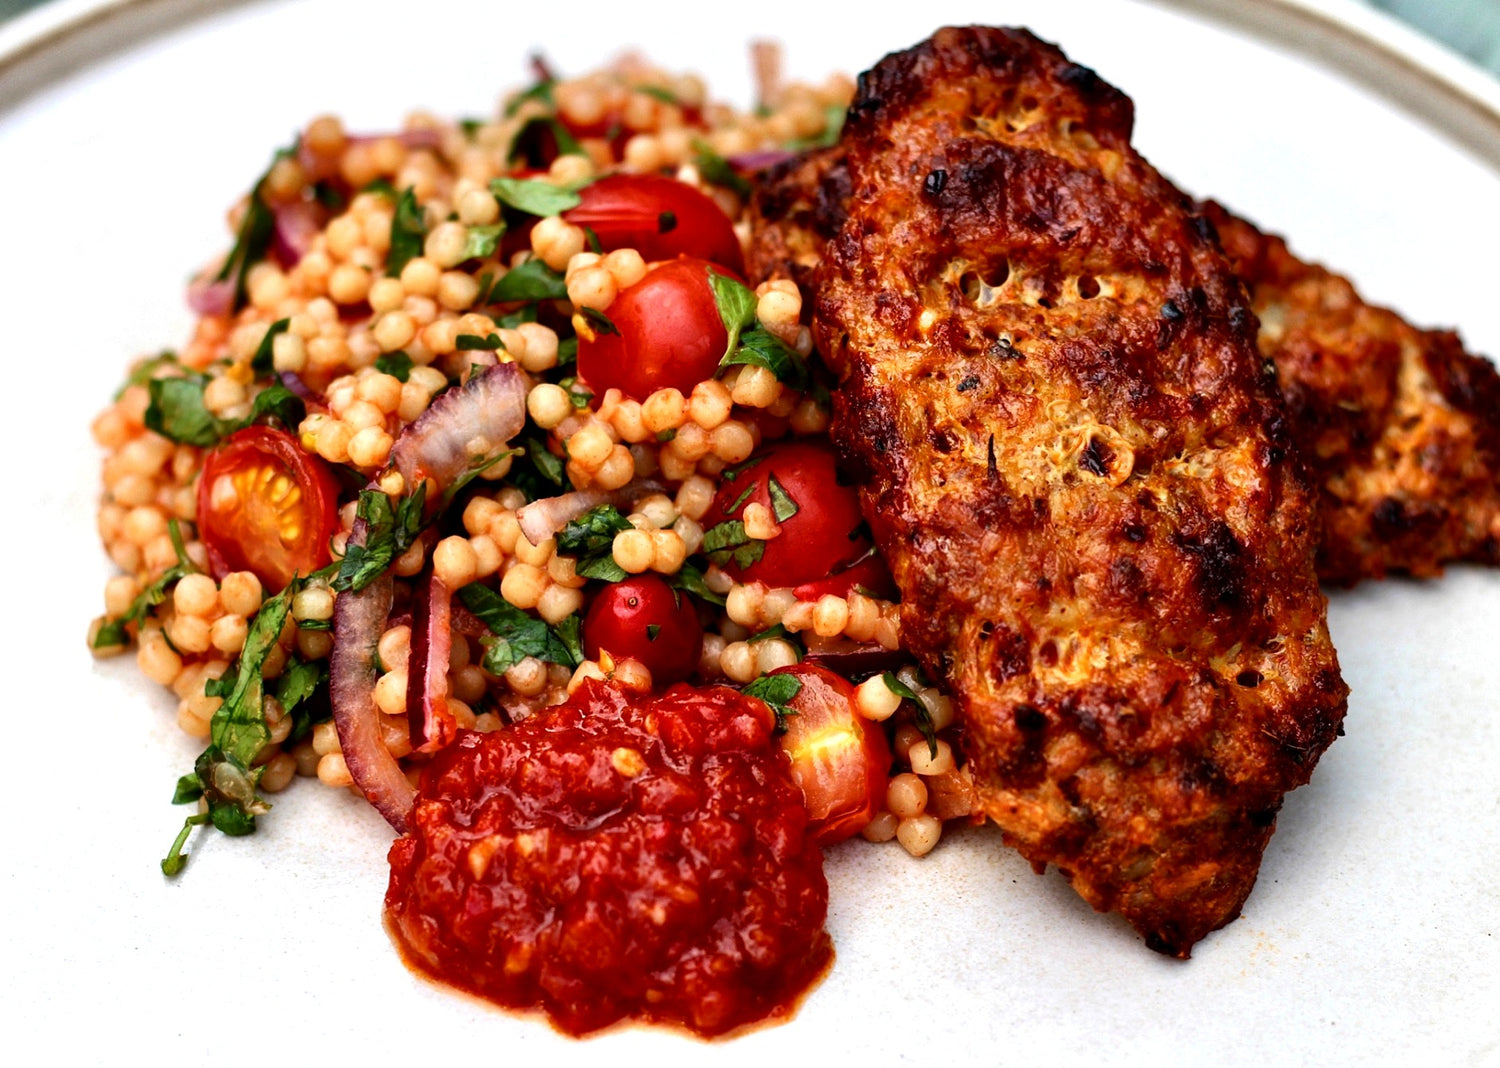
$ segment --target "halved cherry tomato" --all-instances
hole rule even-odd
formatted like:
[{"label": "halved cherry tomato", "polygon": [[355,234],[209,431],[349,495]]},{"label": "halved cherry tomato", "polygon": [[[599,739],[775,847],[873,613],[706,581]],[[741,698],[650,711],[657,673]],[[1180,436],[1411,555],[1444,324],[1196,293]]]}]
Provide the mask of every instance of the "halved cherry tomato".
[{"label": "halved cherry tomato", "polygon": [[597,391],[618,388],[629,397],[642,401],[657,389],[675,388],[687,395],[699,382],[712,377],[726,351],[728,336],[708,278],[715,266],[701,259],[682,259],[656,267],[639,281],[618,294],[605,312],[616,332],[597,330],[592,340],[580,335],[577,360],[580,377]]},{"label": "halved cherry tomato", "polygon": [[646,261],[675,259],[682,256],[709,260],[733,271],[737,276],[744,273],[743,253],[731,221],[710,197],[689,185],[666,176],[651,174],[612,174],[579,189],[580,204],[562,214],[566,221],[593,231],[604,251],[634,247]]},{"label": "halved cherry tomato", "polygon": [[220,579],[232,571],[251,570],[260,578],[268,596],[285,588],[295,575],[305,575],[326,565],[330,561],[329,540],[337,528],[337,482],[324,461],[305,452],[292,436],[267,426],[250,426],[234,433],[208,453],[198,487],[197,522],[213,574]]},{"label": "halved cherry tomato", "polygon": [[846,598],[858,588],[873,596],[888,600],[893,599],[897,593],[895,583],[884,560],[872,549],[868,554],[827,578],[815,580],[797,586],[794,591],[795,598],[802,601],[815,601],[825,595],[831,594]]},{"label": "halved cherry tomato", "polygon": [[694,606],[686,594],[672,588],[658,576],[644,573],[607,586],[596,596],[582,624],[582,636],[585,654],[596,661],[602,651],[612,656],[635,659],[649,668],[655,688],[686,679],[695,671],[702,651],[703,633]]},{"label": "halved cherry tomato", "polygon": [[773,675],[792,675],[801,682],[801,689],[788,705],[796,714],[785,717],[786,728],[779,741],[790,760],[793,776],[801,787],[810,819],[809,830],[818,843],[825,845],[843,840],[861,831],[876,814],[885,795],[892,756],[882,728],[857,714],[853,684],[824,668],[804,663],[772,671]]},{"label": "halved cherry tomato", "polygon": [[[747,544],[746,549],[712,557],[732,576],[744,582],[759,581],[773,587],[792,587],[826,577],[867,554],[872,544],[863,534],[857,493],[838,479],[835,455],[827,445],[810,441],[792,441],[773,446],[724,479],[724,483],[702,523],[706,531],[743,516],[744,508],[754,501],[788,517],[778,519],[782,533],[764,542]],[[777,494],[771,494],[771,480],[776,481]]]}]

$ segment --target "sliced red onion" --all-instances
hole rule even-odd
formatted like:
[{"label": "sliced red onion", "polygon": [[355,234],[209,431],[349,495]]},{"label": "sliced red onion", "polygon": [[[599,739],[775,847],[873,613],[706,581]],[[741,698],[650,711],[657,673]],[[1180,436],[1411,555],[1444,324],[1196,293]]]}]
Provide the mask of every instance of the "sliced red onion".
[{"label": "sliced red onion", "polygon": [[391,450],[390,461],[411,489],[427,478],[433,479],[439,491],[447,489],[476,462],[496,453],[520,431],[525,424],[527,383],[521,370],[514,363],[501,363],[473,375],[463,386],[451,389],[437,397],[425,412],[403,430]]},{"label": "sliced red onion", "polygon": [[297,264],[312,247],[326,220],[326,210],[319,204],[308,201],[297,201],[278,206],[273,210],[273,252],[282,266],[289,269]]},{"label": "sliced red onion", "polygon": [[534,545],[538,545],[561,530],[569,523],[596,507],[608,503],[617,507],[627,506],[648,495],[665,492],[665,485],[650,479],[636,479],[614,491],[576,491],[549,498],[541,498],[522,507],[517,513],[517,520],[523,535]]},{"label": "sliced red onion", "polygon": [[295,395],[309,403],[326,407],[326,398],[320,393],[310,388],[302,378],[294,372],[288,371],[282,371],[277,374],[278,381],[287,389]]},{"label": "sliced red onion", "polygon": [[187,303],[194,312],[203,316],[214,316],[228,314],[233,306],[234,284],[232,280],[214,281],[213,276],[206,273],[191,281],[187,291]]},{"label": "sliced red onion", "polygon": [[875,642],[857,642],[844,638],[823,638],[808,631],[798,635],[803,641],[807,651],[804,661],[825,667],[847,678],[857,682],[875,674],[897,670],[913,662],[909,654],[901,650],[890,650]]},{"label": "sliced red onion", "polygon": [[[335,600],[333,649],[330,655],[330,688],[332,711],[342,753],[351,776],[365,797],[398,833],[405,833],[416,793],[398,763],[385,746],[374,700],[376,677],[376,651],[393,601],[393,580],[388,572],[361,590],[341,592]],[[362,520],[351,534],[351,542],[366,535]]]},{"label": "sliced red onion", "polygon": [[411,744],[415,751],[427,753],[434,752],[450,744],[456,733],[456,722],[448,707],[448,674],[452,641],[451,618],[452,592],[431,570],[419,582],[412,604],[410,653],[408,664],[407,706]]},{"label": "sliced red onion", "polygon": [[796,157],[797,153],[784,150],[770,149],[737,154],[727,157],[727,162],[738,171],[754,172],[766,169],[785,162]]}]

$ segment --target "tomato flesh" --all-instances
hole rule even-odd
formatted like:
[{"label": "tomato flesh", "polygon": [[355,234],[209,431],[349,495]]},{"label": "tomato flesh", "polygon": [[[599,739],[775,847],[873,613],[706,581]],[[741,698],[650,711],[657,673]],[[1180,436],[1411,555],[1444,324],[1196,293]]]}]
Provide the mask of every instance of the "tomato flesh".
[{"label": "tomato flesh", "polygon": [[744,272],[743,253],[731,221],[710,197],[693,187],[669,177],[652,174],[612,174],[593,182],[579,190],[580,204],[562,213],[565,221],[592,230],[604,252],[620,248],[635,248],[647,262],[688,257],[712,261],[742,276]]},{"label": "tomato flesh", "polygon": [[728,346],[728,336],[708,278],[713,266],[702,259],[682,259],[657,267],[618,295],[605,312],[616,331],[598,330],[592,339],[580,335],[577,360],[580,377],[597,391],[617,388],[632,399],[643,400],[658,389],[675,388],[687,395],[700,382],[713,376]]},{"label": "tomato flesh", "polygon": [[772,478],[796,510],[780,521],[781,533],[738,557],[734,552],[713,557],[733,577],[744,582],[759,581],[773,587],[793,587],[828,577],[869,553],[871,542],[864,536],[858,498],[854,488],[839,483],[836,458],[828,445],[805,440],[775,444],[726,479],[703,522],[705,530],[741,518],[750,502],[770,508],[774,517],[778,506],[771,493]]},{"label": "tomato flesh", "polygon": [[330,562],[329,540],[337,528],[337,482],[325,462],[305,452],[291,435],[265,426],[252,426],[234,433],[208,453],[198,487],[197,524],[216,580],[232,572],[250,570],[260,579],[268,596],[285,588],[296,575],[307,575]]},{"label": "tomato flesh", "polygon": [[858,715],[853,684],[823,667],[804,663],[771,672],[796,677],[803,685],[788,706],[796,713],[785,718],[786,728],[779,740],[791,763],[793,777],[801,788],[809,815],[809,831],[822,846],[840,841],[859,833],[875,815],[885,794],[892,757],[883,729]]},{"label": "tomato flesh", "polygon": [[655,575],[643,574],[609,585],[596,596],[581,627],[584,650],[589,659],[597,660],[604,651],[613,657],[636,659],[650,670],[655,689],[688,678],[695,671],[702,651],[703,631],[690,598]]}]

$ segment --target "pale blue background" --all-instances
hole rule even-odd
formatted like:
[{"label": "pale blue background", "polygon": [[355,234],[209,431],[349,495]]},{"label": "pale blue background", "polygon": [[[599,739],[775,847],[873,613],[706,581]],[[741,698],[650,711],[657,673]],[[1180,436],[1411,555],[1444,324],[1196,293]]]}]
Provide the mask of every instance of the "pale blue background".
[{"label": "pale blue background", "polygon": [[[1443,42],[1496,74],[1500,74],[1500,0],[1364,0],[1374,6],[1384,9]],[[0,22],[38,5],[43,0],[0,0]]]}]

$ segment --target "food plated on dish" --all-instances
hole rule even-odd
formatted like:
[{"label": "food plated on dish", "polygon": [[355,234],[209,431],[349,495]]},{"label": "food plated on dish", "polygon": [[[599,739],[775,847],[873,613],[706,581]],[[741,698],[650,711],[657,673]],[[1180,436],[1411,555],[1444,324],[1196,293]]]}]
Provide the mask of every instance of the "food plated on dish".
[{"label": "food plated on dish", "polygon": [[[965,764],[971,701],[934,641],[920,646],[926,678],[904,659],[901,637],[926,602],[903,561],[894,589],[822,437],[830,409],[803,309],[824,294],[740,274],[745,226],[731,228],[756,180],[750,151],[827,138],[846,91],[787,93],[783,109],[751,120],[704,109],[693,87],[630,69],[523,94],[511,115],[467,128],[430,125],[368,140],[321,120],[259,182],[239,217],[236,252],[194,291],[203,320],[180,356],[146,363],[96,430],[111,450],[101,525],[113,557],[131,574],[115,582],[93,645],[109,650],[134,640],[143,671],[180,693],[180,723],[211,742],[180,794],[204,806],[190,821],[243,832],[298,769],[362,791],[400,831],[444,805],[434,779],[414,794],[419,765],[447,766],[456,745],[505,748],[533,718],[600,704],[607,693],[649,709],[655,692],[682,677],[742,685],[767,743],[780,719],[782,763],[805,797],[776,863],[804,855],[797,838],[897,837],[915,854],[933,847],[945,818],[970,818],[976,794]],[[697,893],[683,868],[629,899],[651,926],[675,932],[631,1013],[661,1016],[714,1034],[747,1022],[719,1001],[659,1012],[687,952],[675,933],[713,927],[712,910],[676,919],[651,907]],[[468,843],[461,863],[430,856],[490,896],[516,893],[538,845],[533,827]],[[1276,513],[1290,530],[1276,615],[1321,627],[1321,601],[1310,583],[1310,504]],[[547,939],[616,928],[601,918],[517,942],[500,959],[565,1006],[579,1004]],[[1012,702],[1012,722],[1058,748],[1114,745],[1103,724],[1056,730],[1057,704]],[[586,751],[608,784],[647,782],[658,754],[611,737]],[[1246,591],[1224,561],[1242,554],[1258,568],[1266,545],[1220,538],[1185,551],[1224,594]],[[1290,702],[1284,724],[1326,746],[1342,704],[1337,676],[1319,679],[1323,702]],[[1312,770],[1311,758],[1232,811],[1257,858],[1282,790]],[[1177,938],[1152,929],[1153,944],[1176,954],[1233,914],[1255,875],[1252,862],[1202,928]],[[1083,444],[1083,474],[1129,486],[1124,450]],[[1264,429],[1281,400],[1246,370],[1242,336],[1232,364]],[[786,960],[742,932],[734,966],[775,972]],[[1275,690],[1278,648],[1267,663],[1228,672],[1240,691]],[[811,933],[792,971],[806,982],[822,949]],[[628,841],[642,814],[623,801],[609,810]],[[879,501],[864,496],[875,542],[890,543]],[[984,748],[986,783],[1003,763],[1004,739]],[[1089,849],[1089,817],[1070,810],[1071,836]],[[1131,763],[1108,751],[1103,784]],[[1176,720],[1167,715],[1161,743],[1177,752]],[[422,967],[421,939],[405,933],[409,960]],[[1309,655],[1334,671],[1325,635]],[[1208,774],[1202,784],[1172,786],[1220,797]],[[856,456],[857,421],[837,443]],[[1296,498],[1290,459],[1274,467]],[[578,883],[554,891],[586,905]],[[630,178],[596,177],[622,162]],[[750,1003],[784,1009],[787,996]],[[404,907],[393,876],[391,912]]]}]

